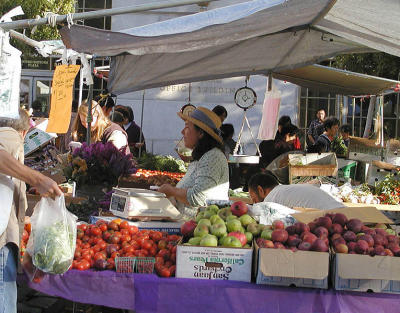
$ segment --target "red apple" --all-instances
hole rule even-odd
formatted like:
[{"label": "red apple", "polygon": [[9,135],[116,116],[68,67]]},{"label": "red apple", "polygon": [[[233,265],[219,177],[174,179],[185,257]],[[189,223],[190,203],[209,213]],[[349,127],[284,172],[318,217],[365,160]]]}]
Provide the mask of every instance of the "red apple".
[{"label": "red apple", "polygon": [[235,201],[231,206],[231,210],[232,214],[239,217],[247,213],[248,209],[247,205],[245,202],[241,201]]},{"label": "red apple", "polygon": [[358,240],[355,247],[355,252],[359,254],[366,254],[368,252],[369,248],[369,247],[368,243],[364,240]]},{"label": "red apple", "polygon": [[340,243],[338,244],[336,244],[335,247],[335,251],[338,253],[348,253],[348,246],[346,244]]},{"label": "red apple", "polygon": [[335,224],[340,224],[342,227],[346,225],[347,221],[347,217],[343,214],[341,213],[337,213],[333,216],[332,221]]},{"label": "red apple", "polygon": [[275,230],[280,229],[284,229],[285,227],[283,222],[279,220],[275,220],[272,224],[272,228]]},{"label": "red apple", "polygon": [[238,238],[241,243],[243,247],[247,242],[247,240],[246,235],[240,232],[231,232],[226,236],[232,236]]},{"label": "red apple", "polygon": [[327,252],[328,250],[328,246],[324,240],[319,238],[314,241],[315,242],[311,245],[311,249],[312,251],[323,252]]},{"label": "red apple", "polygon": [[363,225],[362,221],[358,219],[351,219],[346,223],[347,229],[353,231],[354,233],[358,233],[360,232]]},{"label": "red apple", "polygon": [[323,227],[324,226],[320,226],[318,227],[314,230],[314,234],[318,237],[328,236],[329,233],[327,228]]},{"label": "red apple", "polygon": [[180,231],[181,229],[181,234],[185,237],[191,237],[193,234],[195,227],[196,229],[197,224],[194,220],[190,220],[181,225]]},{"label": "red apple", "polygon": [[308,233],[306,232],[302,239],[303,239],[303,242],[310,242],[308,243],[313,244],[314,242],[317,238],[314,234],[310,233]]},{"label": "red apple", "polygon": [[286,242],[288,238],[288,234],[286,230],[282,229],[277,229],[272,232],[271,237],[272,241],[277,242],[285,243]]}]

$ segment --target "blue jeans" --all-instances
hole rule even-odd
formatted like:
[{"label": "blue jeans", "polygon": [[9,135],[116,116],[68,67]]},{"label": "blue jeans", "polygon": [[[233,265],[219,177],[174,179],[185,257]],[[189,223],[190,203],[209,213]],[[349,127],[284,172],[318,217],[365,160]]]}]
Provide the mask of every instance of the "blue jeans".
[{"label": "blue jeans", "polygon": [[17,286],[16,283],[17,273],[16,254],[15,256],[16,247],[12,244],[10,244],[5,246],[0,249],[0,313],[17,313]]}]

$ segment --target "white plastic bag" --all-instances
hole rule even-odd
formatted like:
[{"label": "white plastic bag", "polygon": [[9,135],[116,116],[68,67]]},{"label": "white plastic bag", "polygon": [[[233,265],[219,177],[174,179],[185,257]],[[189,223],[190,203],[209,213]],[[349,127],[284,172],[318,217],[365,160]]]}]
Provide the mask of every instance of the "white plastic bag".
[{"label": "white plastic bag", "polygon": [[69,212],[66,208],[64,196],[60,196],[54,200],[50,198],[42,198],[34,208],[34,212],[31,218],[32,231],[27,246],[27,252],[32,258],[32,262],[35,267],[46,273],[57,274],[61,274],[67,271],[72,264],[74,256],[76,244],[76,223],[77,217]]},{"label": "white plastic bag", "polygon": [[11,178],[5,175],[1,174],[0,175],[0,198],[2,202],[2,208],[0,211],[0,236],[6,229],[9,221],[11,210],[11,208],[13,204],[14,184]]}]

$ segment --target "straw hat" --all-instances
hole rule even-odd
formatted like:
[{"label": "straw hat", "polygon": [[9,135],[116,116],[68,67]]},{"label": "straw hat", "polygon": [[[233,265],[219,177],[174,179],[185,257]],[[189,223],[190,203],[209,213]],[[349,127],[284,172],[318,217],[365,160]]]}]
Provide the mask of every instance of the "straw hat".
[{"label": "straw hat", "polygon": [[190,115],[186,115],[181,112],[178,112],[178,116],[182,118],[185,121],[191,122],[206,132],[210,135],[222,145],[223,141],[220,135],[220,131],[221,121],[219,117],[212,111],[204,107],[198,107],[193,111],[188,114]]}]

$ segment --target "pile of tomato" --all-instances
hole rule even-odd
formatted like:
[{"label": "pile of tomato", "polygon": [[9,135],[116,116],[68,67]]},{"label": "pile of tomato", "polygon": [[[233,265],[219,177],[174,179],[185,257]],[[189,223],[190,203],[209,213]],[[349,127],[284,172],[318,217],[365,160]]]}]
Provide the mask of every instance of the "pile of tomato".
[{"label": "pile of tomato", "polygon": [[148,177],[161,175],[162,176],[167,176],[171,178],[181,179],[185,174],[186,173],[177,173],[162,171],[151,170],[141,169],[137,169],[136,176],[141,176]]},{"label": "pile of tomato", "polygon": [[76,248],[72,268],[79,270],[86,270],[90,268],[94,268],[100,270],[111,270],[115,269],[115,262],[117,257],[155,257],[154,269],[159,276],[166,277],[174,276],[175,272],[176,256],[176,247],[181,238],[179,235],[169,235],[164,232],[149,230],[140,230],[135,226],[131,225],[126,221],[122,221],[117,219],[110,222],[100,220],[93,224],[81,224],[77,226],[77,233]]},{"label": "pile of tomato", "polygon": [[30,223],[26,223],[24,226],[24,230],[23,231],[21,240],[20,245],[20,257],[22,258],[26,250],[26,248],[29,238],[31,231],[31,225]]}]

